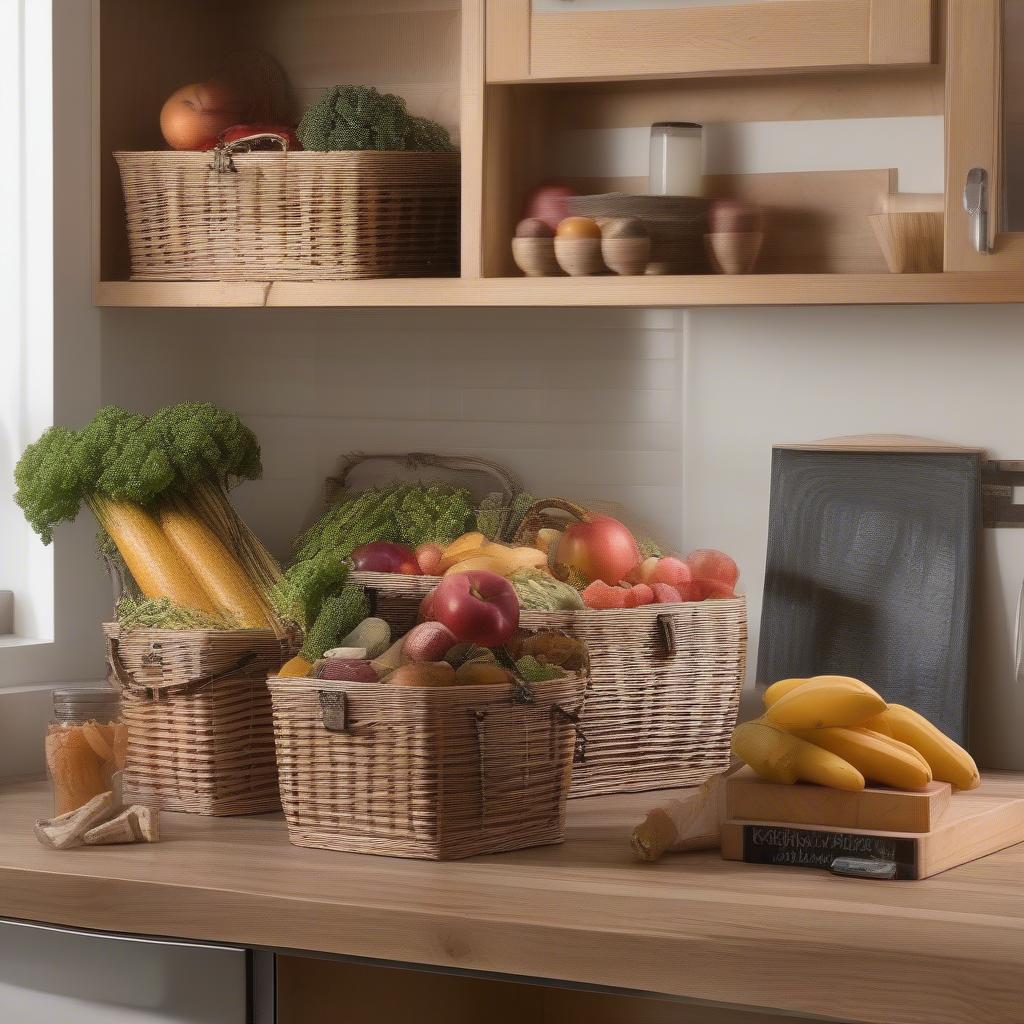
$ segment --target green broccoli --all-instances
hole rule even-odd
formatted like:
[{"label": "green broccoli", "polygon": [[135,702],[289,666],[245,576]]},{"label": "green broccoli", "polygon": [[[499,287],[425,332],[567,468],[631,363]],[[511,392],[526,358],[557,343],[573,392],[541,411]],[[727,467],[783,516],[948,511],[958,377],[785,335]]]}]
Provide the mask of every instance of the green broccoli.
[{"label": "green broccoli", "polygon": [[297,135],[304,148],[311,151],[351,151],[355,150],[452,152],[455,148],[446,129],[434,121],[408,114],[404,98],[391,94],[381,94],[371,86],[350,86],[334,86],[323,93],[320,99],[306,110],[296,130]]},{"label": "green broccoli", "polygon": [[339,594],[324,599],[315,621],[305,634],[301,655],[309,662],[314,662],[323,657],[326,651],[338,645],[340,641],[353,631],[357,625],[370,615],[370,605],[365,593],[361,587],[350,585],[343,588]]},{"label": "green broccoli", "polygon": [[116,618],[122,630],[127,631],[138,628],[148,628],[178,630],[225,630],[237,628],[239,624],[226,615],[213,614],[200,610],[177,605],[167,598],[149,599],[138,599],[126,594],[116,605]]},{"label": "green broccoli", "polygon": [[308,629],[318,616],[324,601],[342,587],[348,575],[348,565],[342,556],[329,549],[325,549],[310,558],[294,563],[285,573],[271,594],[272,603],[282,619],[295,622],[302,630]]}]

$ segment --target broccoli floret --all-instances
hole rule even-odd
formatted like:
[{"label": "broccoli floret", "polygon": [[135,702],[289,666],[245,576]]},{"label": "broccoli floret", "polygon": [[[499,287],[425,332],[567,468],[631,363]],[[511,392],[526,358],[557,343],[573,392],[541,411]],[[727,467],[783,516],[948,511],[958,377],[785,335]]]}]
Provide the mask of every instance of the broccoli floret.
[{"label": "broccoli floret", "polygon": [[330,549],[325,549],[308,559],[296,563],[289,568],[271,594],[271,600],[282,619],[293,621],[305,630],[315,621],[326,598],[340,589],[348,576],[348,566],[343,557]]},{"label": "broccoli floret", "polygon": [[306,633],[301,655],[311,663],[323,657],[326,651],[338,645],[340,641],[354,630],[357,625],[370,615],[369,602],[362,588],[352,585],[343,588],[337,596],[328,597],[324,600],[314,623]]},{"label": "broccoli floret", "polygon": [[90,465],[83,463],[76,433],[63,427],[50,427],[35,443],[28,446],[15,468],[16,502],[22,509],[29,523],[46,545],[52,541],[54,527],[61,522],[75,520],[91,481],[89,477]]},{"label": "broccoli floret", "polygon": [[377,150],[382,151],[455,151],[448,131],[434,121],[408,114],[404,98],[390,94],[380,94],[373,86],[336,86],[326,91],[319,100],[306,110],[295,132],[304,148],[311,151]]}]

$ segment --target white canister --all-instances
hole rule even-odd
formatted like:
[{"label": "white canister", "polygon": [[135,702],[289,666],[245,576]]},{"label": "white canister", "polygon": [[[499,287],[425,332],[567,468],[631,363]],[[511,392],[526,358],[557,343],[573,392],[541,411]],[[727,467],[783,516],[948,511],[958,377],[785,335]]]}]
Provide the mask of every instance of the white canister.
[{"label": "white canister", "polygon": [[651,125],[649,181],[649,191],[650,195],[699,196],[703,195],[703,126],[695,123],[662,122]]}]

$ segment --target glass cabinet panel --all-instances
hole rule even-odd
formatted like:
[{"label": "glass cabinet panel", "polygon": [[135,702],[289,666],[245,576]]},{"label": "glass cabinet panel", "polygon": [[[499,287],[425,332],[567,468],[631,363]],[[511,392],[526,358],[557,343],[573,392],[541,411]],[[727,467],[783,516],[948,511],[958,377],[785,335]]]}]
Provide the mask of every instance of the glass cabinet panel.
[{"label": "glass cabinet panel", "polygon": [[1002,231],[1024,232],[1024,0],[1003,0],[1001,41],[1003,74],[1002,91]]}]

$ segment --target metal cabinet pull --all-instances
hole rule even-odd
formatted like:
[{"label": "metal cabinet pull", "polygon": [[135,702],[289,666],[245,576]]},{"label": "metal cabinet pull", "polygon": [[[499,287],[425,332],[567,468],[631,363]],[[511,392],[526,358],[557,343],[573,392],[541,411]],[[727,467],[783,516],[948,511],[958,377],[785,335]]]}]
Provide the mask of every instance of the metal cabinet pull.
[{"label": "metal cabinet pull", "polygon": [[985,169],[975,167],[968,172],[963,197],[964,209],[972,219],[972,241],[976,251],[985,255],[992,251],[988,241],[988,173]]}]

